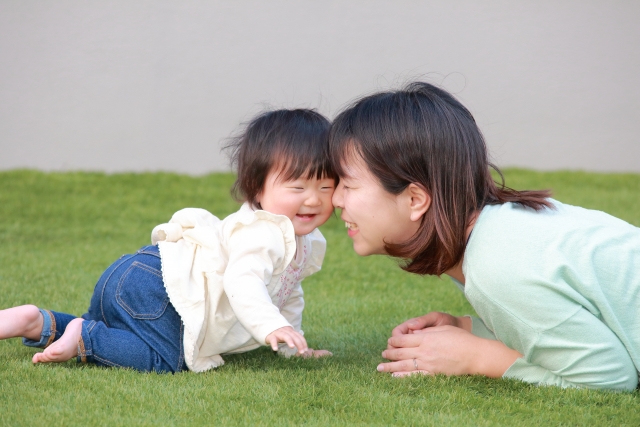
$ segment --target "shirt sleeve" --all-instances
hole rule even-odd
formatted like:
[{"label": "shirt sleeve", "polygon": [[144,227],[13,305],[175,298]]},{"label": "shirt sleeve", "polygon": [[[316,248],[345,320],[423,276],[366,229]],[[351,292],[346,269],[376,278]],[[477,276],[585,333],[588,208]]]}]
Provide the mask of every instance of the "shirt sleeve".
[{"label": "shirt sleeve", "polygon": [[638,384],[638,373],[631,358],[623,344],[611,330],[596,317],[584,308],[580,308],[573,316],[554,328],[532,335],[534,339],[524,348],[518,350],[525,355],[514,363],[503,376],[509,378],[515,378],[531,383],[564,387],[576,387],[603,388],[632,391]]},{"label": "shirt sleeve", "polygon": [[285,244],[282,231],[276,224],[263,220],[238,227],[230,236],[228,242],[228,250],[229,260],[223,277],[224,289],[232,309],[239,321],[258,343],[264,344],[267,335],[277,329],[291,325],[272,302],[267,290],[267,286],[276,270],[281,270],[285,261]]},{"label": "shirt sleeve", "polygon": [[[301,328],[302,320],[302,315],[304,308],[303,290],[300,282],[298,283],[291,293],[287,302],[281,310],[281,313],[294,329],[296,331],[303,335],[305,335]],[[279,346],[278,354],[285,357],[291,357],[297,352],[297,348],[289,348],[286,343],[280,343]]]},{"label": "shirt sleeve", "polygon": [[471,333],[478,337],[493,340],[497,340],[494,334],[486,325],[480,318],[472,316],[466,316],[472,320],[472,329]]}]

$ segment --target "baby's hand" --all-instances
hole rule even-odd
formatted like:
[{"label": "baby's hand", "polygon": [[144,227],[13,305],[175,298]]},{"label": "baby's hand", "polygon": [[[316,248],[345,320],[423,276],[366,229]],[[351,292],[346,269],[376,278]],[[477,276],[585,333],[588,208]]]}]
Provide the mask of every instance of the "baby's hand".
[{"label": "baby's hand", "polygon": [[299,357],[308,358],[308,357],[312,357],[316,358],[332,356],[333,355],[330,351],[326,350],[315,350],[310,348],[305,351],[306,352],[300,353],[298,355]]},{"label": "baby's hand", "polygon": [[267,345],[270,345],[273,351],[278,351],[278,342],[284,342],[291,348],[297,347],[299,355],[302,355],[309,350],[306,341],[302,335],[289,326],[278,329],[270,333],[265,340]]}]

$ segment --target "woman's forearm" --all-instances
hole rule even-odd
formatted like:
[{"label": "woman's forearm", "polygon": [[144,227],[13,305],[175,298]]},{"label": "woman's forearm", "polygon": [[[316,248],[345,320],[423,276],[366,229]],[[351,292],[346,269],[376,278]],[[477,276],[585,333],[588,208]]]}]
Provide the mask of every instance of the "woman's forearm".
[{"label": "woman's forearm", "polygon": [[508,347],[500,341],[479,338],[478,343],[477,352],[475,360],[472,366],[472,373],[484,375],[493,378],[501,378],[509,368],[517,359],[522,357],[521,353]]}]

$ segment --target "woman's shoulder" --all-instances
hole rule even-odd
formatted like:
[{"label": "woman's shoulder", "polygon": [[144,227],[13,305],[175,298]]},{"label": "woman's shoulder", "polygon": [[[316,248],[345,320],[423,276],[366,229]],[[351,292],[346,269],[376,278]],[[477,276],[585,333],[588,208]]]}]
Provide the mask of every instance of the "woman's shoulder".
[{"label": "woman's shoulder", "polygon": [[624,236],[640,237],[640,228],[634,226],[605,212],[566,204],[550,198],[552,206],[537,211],[514,203],[486,206],[481,212],[474,226],[470,243],[475,237],[476,243],[483,245],[483,250],[505,251],[502,256],[519,256],[521,250],[533,255],[550,255],[549,248],[556,248],[564,253],[571,248],[581,252],[587,246],[607,246],[614,243]]},{"label": "woman's shoulder", "polygon": [[476,219],[465,253],[465,258],[469,257],[473,258],[498,255],[503,256],[508,256],[516,250],[530,248],[532,244],[545,239],[545,233],[541,233],[545,228],[548,232],[549,223],[553,223],[553,218],[561,214],[558,208],[563,206],[554,204],[554,208],[545,208],[539,211],[513,203],[503,203],[505,204],[489,205],[484,207]]},{"label": "woman's shoulder", "polygon": [[470,237],[463,261],[463,270],[466,282],[465,292],[470,299],[488,298],[505,307],[518,307],[518,312],[524,311],[528,307],[537,310],[553,307],[557,308],[557,304],[589,305],[582,295],[603,293],[598,288],[600,282],[612,283],[619,273],[610,278],[611,266],[622,264],[640,250],[640,229],[605,213],[569,205],[551,199],[554,208],[537,211],[520,207],[511,203],[486,207],[478,218]]},{"label": "woman's shoulder", "polygon": [[562,226],[565,205],[550,199],[554,208],[545,208],[539,211],[513,203],[485,206],[477,219],[466,247],[463,262],[463,272],[468,283],[464,292],[468,293],[472,288],[479,291],[483,290],[492,295],[504,295],[512,292],[512,286],[516,284],[522,291],[532,277],[545,276],[545,272],[555,267],[558,244],[563,247]]},{"label": "woman's shoulder", "polygon": [[561,229],[567,229],[569,224],[576,226],[582,226],[591,225],[613,227],[629,227],[636,228],[628,223],[603,211],[572,205],[549,198],[551,206],[536,210],[511,202],[501,204],[484,206],[475,225],[485,223],[492,227],[499,229],[503,227],[514,226],[520,227],[537,223],[542,224],[546,227],[550,225],[556,225]]}]

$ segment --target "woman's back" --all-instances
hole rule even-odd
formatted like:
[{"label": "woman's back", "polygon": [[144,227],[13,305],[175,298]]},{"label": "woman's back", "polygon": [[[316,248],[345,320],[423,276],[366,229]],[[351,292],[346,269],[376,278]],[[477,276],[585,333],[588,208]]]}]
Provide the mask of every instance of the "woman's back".
[{"label": "woman's back", "polygon": [[[637,315],[637,302],[640,298],[640,229],[605,213],[554,202],[555,208],[535,211],[510,203],[485,207],[476,222],[465,253],[463,269],[466,282],[465,294],[479,315],[500,341],[526,355],[530,361],[543,352],[548,359],[549,348],[558,347],[557,371],[570,381],[582,382],[587,372],[593,369],[602,374],[609,359],[616,366],[631,358],[635,366],[640,366],[640,319]],[[575,363],[572,367],[567,363],[569,359]]]}]

